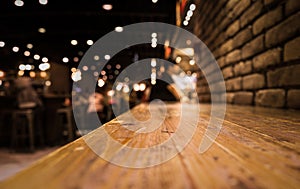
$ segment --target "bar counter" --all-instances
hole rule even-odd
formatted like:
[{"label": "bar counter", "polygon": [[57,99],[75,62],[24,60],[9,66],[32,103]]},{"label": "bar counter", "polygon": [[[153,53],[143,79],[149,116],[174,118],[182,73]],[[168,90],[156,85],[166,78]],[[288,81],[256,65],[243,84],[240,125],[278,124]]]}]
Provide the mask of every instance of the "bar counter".
[{"label": "bar counter", "polygon": [[[121,144],[121,148],[128,146],[135,148],[144,148],[157,145],[165,141],[175,133],[180,113],[180,104],[168,104],[166,116],[161,126],[147,133],[137,133],[127,128],[135,126],[128,119],[126,123],[126,116],[131,116],[130,112],[137,120],[160,119],[160,113],[149,115],[149,104],[142,104],[135,107],[130,111],[109,122],[90,133],[64,146],[40,160],[27,169],[0,183],[0,189],[6,189],[21,188],[26,189],[39,188],[74,189],[85,188],[89,189],[94,188],[193,188],[299,188],[300,184],[300,122],[299,111],[228,105],[224,122],[220,133],[209,149],[203,153],[199,153],[199,146],[205,133],[210,116],[211,105],[200,105],[200,118],[194,135],[186,147],[172,159],[161,164],[146,168],[128,168],[113,164],[101,158],[87,145],[85,141],[97,143],[102,149],[101,153],[109,156],[112,151],[117,151],[122,149],[112,149],[113,145],[100,139],[104,132]],[[122,154],[118,159],[132,162],[145,161],[129,154]],[[160,153],[150,154],[152,159],[163,158]],[[152,121],[145,125],[146,128],[157,127]],[[189,123],[184,123],[187,128]],[[174,148],[178,145],[174,143]],[[179,134],[185,135],[185,132]]]}]

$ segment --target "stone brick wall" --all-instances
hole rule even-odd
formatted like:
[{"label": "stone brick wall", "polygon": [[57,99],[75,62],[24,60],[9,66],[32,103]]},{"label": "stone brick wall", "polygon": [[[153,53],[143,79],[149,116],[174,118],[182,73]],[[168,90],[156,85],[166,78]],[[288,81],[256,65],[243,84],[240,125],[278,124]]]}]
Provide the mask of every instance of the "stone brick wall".
[{"label": "stone brick wall", "polygon": [[[197,7],[192,18],[189,29],[205,43],[214,55],[223,73],[225,81],[227,94],[226,98],[228,103],[248,105],[254,105],[278,108],[300,108],[300,4],[300,0],[196,0],[195,3]],[[199,70],[198,86],[197,90],[201,102],[210,102],[210,91],[204,76]]]}]

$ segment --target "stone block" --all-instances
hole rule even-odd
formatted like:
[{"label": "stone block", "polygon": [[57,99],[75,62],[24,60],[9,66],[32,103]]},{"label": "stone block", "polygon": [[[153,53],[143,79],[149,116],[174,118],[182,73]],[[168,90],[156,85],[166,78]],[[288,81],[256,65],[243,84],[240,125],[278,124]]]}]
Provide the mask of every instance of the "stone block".
[{"label": "stone block", "polygon": [[253,96],[254,96],[252,92],[238,92],[236,93],[235,94],[233,99],[233,103],[235,104],[246,105],[252,105],[253,103]]},{"label": "stone block", "polygon": [[233,47],[236,48],[237,48],[243,45],[250,40],[251,40],[252,37],[251,28],[247,28],[243,30],[238,33],[233,39]]},{"label": "stone block", "polygon": [[284,49],[284,61],[286,62],[294,60],[300,59],[300,37],[298,37],[294,39],[285,44]]},{"label": "stone block", "polygon": [[226,81],[226,90],[229,91],[237,91],[242,89],[241,85],[242,83],[242,79],[241,77],[237,77],[237,78],[230,79]]},{"label": "stone block", "polygon": [[229,52],[233,49],[233,41],[234,40],[230,39],[224,43],[221,47],[220,51],[221,55],[223,55]]},{"label": "stone block", "polygon": [[238,4],[234,7],[232,12],[234,13],[234,18],[238,16],[242,13],[250,6],[251,2],[250,0],[240,0]]},{"label": "stone block", "polygon": [[240,28],[240,22],[241,21],[237,20],[234,22],[227,28],[226,33],[227,37],[231,37],[232,36],[238,32]]},{"label": "stone block", "polygon": [[267,73],[267,77],[268,87],[274,87],[291,86],[295,86],[300,85],[300,65],[292,65],[294,66],[290,66],[281,68],[275,70],[271,70]]},{"label": "stone block", "polygon": [[235,65],[234,68],[234,72],[235,76],[238,76],[246,74],[251,73],[252,69],[252,61],[247,61],[245,62],[241,62]]},{"label": "stone block", "polygon": [[282,89],[270,89],[266,90],[261,90],[256,93],[255,102],[256,105],[263,106],[267,107],[280,108],[284,107],[285,103],[285,91]]},{"label": "stone block", "polygon": [[263,35],[261,35],[257,37],[245,45],[242,49],[242,58],[245,59],[246,59],[264,50],[264,46]]},{"label": "stone block", "polygon": [[298,89],[292,89],[294,90],[289,90],[287,96],[287,106],[290,108],[300,109],[300,90]]},{"label": "stone block", "polygon": [[233,77],[233,70],[231,66],[229,67],[227,67],[222,70],[223,75],[224,79],[226,79],[232,77]]},{"label": "stone block", "polygon": [[264,75],[260,74],[256,74],[258,73],[254,74],[248,75],[244,77],[243,77],[242,81],[243,85],[243,89],[246,90],[254,90],[262,88],[265,86],[265,80]]},{"label": "stone block", "polygon": [[252,21],[261,13],[263,9],[263,5],[261,1],[257,1],[249,7],[241,17],[240,19],[241,21],[241,28],[245,27],[247,25]]},{"label": "stone block", "polygon": [[253,58],[253,66],[255,70],[260,70],[266,68],[271,65],[275,65],[280,63],[280,58],[281,50],[280,48],[276,48],[276,49],[269,50]]},{"label": "stone block", "polygon": [[286,3],[285,7],[285,11],[286,15],[290,15],[295,12],[298,11],[300,11],[300,1],[298,0],[288,0]]},{"label": "stone block", "polygon": [[240,61],[241,59],[241,50],[237,49],[238,50],[235,50],[231,52],[228,54],[227,53],[226,60],[226,65],[236,62]]},{"label": "stone block", "polygon": [[288,18],[276,26],[267,31],[265,40],[266,44],[267,47],[271,47],[279,44],[299,34],[300,30],[300,26],[299,22],[300,18],[300,12],[299,12]]},{"label": "stone block", "polygon": [[269,12],[268,12],[255,21],[253,25],[253,34],[256,35],[262,32],[262,31],[271,27],[277,23],[282,19],[282,8],[281,6],[277,8],[276,9]]}]

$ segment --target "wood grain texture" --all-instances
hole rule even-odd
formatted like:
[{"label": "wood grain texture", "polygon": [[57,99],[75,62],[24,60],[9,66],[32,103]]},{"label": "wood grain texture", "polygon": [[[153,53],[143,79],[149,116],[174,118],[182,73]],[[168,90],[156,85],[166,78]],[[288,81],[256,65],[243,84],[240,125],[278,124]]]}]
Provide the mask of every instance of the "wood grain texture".
[{"label": "wood grain texture", "polygon": [[[158,127],[147,133],[138,133],[128,129],[136,126],[129,118],[128,113],[121,115],[122,119],[115,119],[85,136],[61,148],[40,160],[31,167],[0,183],[0,189],[27,188],[62,188],[66,189],[117,188],[226,188],[300,188],[300,115],[298,111],[239,106],[228,106],[222,129],[219,135],[209,150],[199,155],[199,147],[210,118],[210,105],[201,105],[200,118],[194,135],[183,151],[165,163],[148,168],[136,169],[118,166],[104,160],[94,153],[84,141],[88,140],[103,147],[103,153],[109,155],[116,150],[121,150],[125,146],[136,148],[146,148],[157,145],[169,139],[177,130],[180,117],[180,106],[176,104],[169,104],[166,117],[161,126],[145,124],[144,127]],[[159,114],[150,115],[147,104],[141,104],[130,111],[137,120],[158,119]],[[164,153],[150,154],[150,159],[142,159],[129,153],[124,153],[120,159],[126,161],[151,161],[151,159],[163,158]],[[120,148],[109,144],[99,143],[104,131],[115,140],[122,144]],[[189,123],[185,123],[187,128]]]}]

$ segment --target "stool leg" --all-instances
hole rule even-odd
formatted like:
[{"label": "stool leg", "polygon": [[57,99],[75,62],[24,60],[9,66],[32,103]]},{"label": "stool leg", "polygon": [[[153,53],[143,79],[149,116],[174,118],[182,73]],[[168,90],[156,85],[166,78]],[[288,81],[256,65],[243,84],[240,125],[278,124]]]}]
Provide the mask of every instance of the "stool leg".
[{"label": "stool leg", "polygon": [[17,136],[17,128],[16,123],[17,125],[16,120],[17,122],[16,115],[17,114],[13,114],[12,117],[12,129],[11,144],[11,150],[14,151],[14,148],[16,144]]},{"label": "stool leg", "polygon": [[30,149],[33,153],[34,149],[34,135],[33,128],[34,130],[33,125],[34,118],[33,120],[33,115],[29,115],[27,114],[28,123],[29,129],[29,135]]},{"label": "stool leg", "polygon": [[73,134],[72,123],[71,112],[68,111],[66,117],[67,115],[67,122],[68,136],[68,142],[72,141],[73,139]]}]

